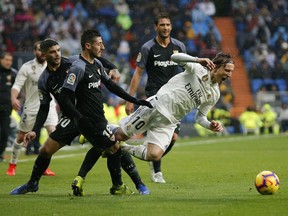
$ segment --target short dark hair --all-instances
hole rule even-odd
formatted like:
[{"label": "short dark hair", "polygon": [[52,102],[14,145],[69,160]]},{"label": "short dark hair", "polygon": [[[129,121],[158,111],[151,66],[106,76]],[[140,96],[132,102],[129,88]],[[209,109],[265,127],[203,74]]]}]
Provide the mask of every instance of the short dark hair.
[{"label": "short dark hair", "polygon": [[46,39],[40,43],[40,48],[41,52],[47,52],[50,47],[57,45],[59,45],[57,41],[51,38],[48,38]]},{"label": "short dark hair", "polygon": [[36,41],[33,46],[33,50],[37,50],[37,47],[39,43],[41,46],[41,41]]},{"label": "short dark hair", "polygon": [[12,53],[5,51],[4,51],[0,53],[0,59],[2,59],[6,56],[12,56],[13,57]]},{"label": "short dark hair", "polygon": [[224,65],[224,66],[228,63],[234,64],[234,62],[232,58],[231,54],[222,52],[218,52],[220,53],[217,53],[215,57],[212,60],[212,61],[216,66],[216,68],[219,68]]},{"label": "short dark hair", "polygon": [[157,25],[160,19],[162,19],[166,18],[170,20],[171,20],[169,14],[166,12],[162,12],[158,13],[155,17],[154,24]]},{"label": "short dark hair", "polygon": [[84,30],[81,36],[81,46],[83,51],[85,48],[85,44],[88,43],[92,43],[95,37],[101,37],[101,35],[99,31],[95,29],[87,29],[89,30]]}]

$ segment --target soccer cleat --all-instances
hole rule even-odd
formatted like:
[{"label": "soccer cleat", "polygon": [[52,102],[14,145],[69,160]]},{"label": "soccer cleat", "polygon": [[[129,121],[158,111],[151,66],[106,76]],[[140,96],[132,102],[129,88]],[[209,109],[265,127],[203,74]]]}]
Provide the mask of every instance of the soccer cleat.
[{"label": "soccer cleat", "polygon": [[162,172],[159,172],[155,173],[152,177],[153,182],[158,183],[166,183],[165,178],[164,180]]},{"label": "soccer cleat", "polygon": [[73,195],[76,196],[84,196],[83,187],[83,185],[85,181],[81,176],[77,176],[73,181],[71,186],[73,191]]},{"label": "soccer cleat", "polygon": [[120,186],[113,185],[110,189],[110,194],[115,195],[127,195],[134,194],[134,193],[129,187],[124,184],[123,184]]},{"label": "soccer cleat", "polygon": [[86,143],[87,142],[89,141],[82,135],[80,135],[79,138],[78,142],[82,145]]},{"label": "soccer cleat", "polygon": [[11,176],[15,176],[16,172],[16,166],[18,165],[9,163],[9,166],[6,172],[6,175]]},{"label": "soccer cleat", "polygon": [[55,176],[56,174],[48,168],[44,171],[43,175],[50,176]]},{"label": "soccer cleat", "polygon": [[25,194],[29,192],[37,192],[39,188],[38,184],[30,185],[28,185],[28,183],[25,184],[16,188],[10,192],[10,195],[18,195]]},{"label": "soccer cleat", "polygon": [[143,184],[141,184],[137,186],[137,191],[138,189],[139,194],[144,195],[149,195],[150,194],[150,190]]}]

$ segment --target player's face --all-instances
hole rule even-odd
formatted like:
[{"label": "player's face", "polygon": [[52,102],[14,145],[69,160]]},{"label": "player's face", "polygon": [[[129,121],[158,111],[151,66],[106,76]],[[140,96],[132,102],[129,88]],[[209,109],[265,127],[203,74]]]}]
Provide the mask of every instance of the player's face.
[{"label": "player's face", "polygon": [[60,65],[61,61],[61,52],[60,47],[59,45],[55,45],[55,46],[50,47],[46,53],[45,54],[46,60],[48,65],[51,65],[53,67]]},{"label": "player's face", "polygon": [[0,62],[2,67],[5,69],[10,69],[12,65],[13,61],[13,57],[10,55],[5,55],[1,60]]},{"label": "player's face", "polygon": [[91,46],[88,46],[89,53],[91,58],[100,57],[102,56],[102,53],[105,48],[105,46],[104,45],[101,37],[96,37],[90,45]]},{"label": "player's face", "polygon": [[226,63],[228,64],[224,65],[217,69],[216,73],[215,74],[215,81],[219,83],[219,84],[223,82],[227,79],[232,77],[232,73],[234,70],[235,65],[231,63]]},{"label": "player's face", "polygon": [[166,39],[164,38],[170,37],[170,34],[172,29],[172,25],[170,19],[165,18],[157,20],[159,21],[157,25],[155,25],[155,29],[157,33],[157,35],[161,38]]},{"label": "player's face", "polygon": [[44,56],[40,50],[40,44],[41,43],[37,44],[36,50],[34,50],[34,54],[37,61],[37,62],[41,64],[45,62],[46,58],[45,59],[45,54]]}]

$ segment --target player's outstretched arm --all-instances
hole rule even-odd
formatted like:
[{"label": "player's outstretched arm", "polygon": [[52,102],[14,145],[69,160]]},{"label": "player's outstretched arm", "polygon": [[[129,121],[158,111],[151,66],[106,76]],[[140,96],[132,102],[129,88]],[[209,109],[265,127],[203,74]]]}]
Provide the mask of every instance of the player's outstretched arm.
[{"label": "player's outstretched arm", "polygon": [[211,70],[215,68],[215,64],[208,58],[200,58],[188,55],[189,54],[181,53],[175,53],[171,55],[171,60],[177,63],[182,66],[183,66],[187,63],[190,62],[194,63],[198,63],[210,69]]},{"label": "player's outstretched arm", "polygon": [[197,111],[195,117],[195,121],[203,127],[210,130],[215,132],[219,132],[223,131],[223,127],[220,122],[217,122],[213,120],[211,121],[208,120],[206,115],[203,114],[199,111]]}]

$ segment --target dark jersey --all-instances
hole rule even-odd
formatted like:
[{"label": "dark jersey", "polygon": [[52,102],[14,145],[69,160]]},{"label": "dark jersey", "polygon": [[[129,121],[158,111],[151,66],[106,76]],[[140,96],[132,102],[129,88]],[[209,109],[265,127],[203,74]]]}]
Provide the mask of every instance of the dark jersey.
[{"label": "dark jersey", "polygon": [[[68,58],[64,57],[61,58],[61,63],[59,68],[55,71],[50,71],[48,67],[47,67],[41,75],[38,82],[39,94],[41,104],[45,104],[49,103],[52,99],[50,93],[54,96],[61,108],[61,101],[59,100],[59,96],[63,83],[66,78],[69,69],[74,61],[79,60],[79,55],[75,55]],[[99,58],[104,67],[110,69],[108,70],[114,69],[117,67],[116,66],[107,60],[103,58]]]},{"label": "dark jersey", "polygon": [[8,69],[6,69],[1,66],[0,67],[0,105],[6,105],[10,107],[11,107],[11,90],[13,83],[14,83],[17,72],[18,71],[12,68]]},{"label": "dark jersey", "polygon": [[72,62],[77,58],[73,58],[69,59],[64,57],[62,57],[60,67],[55,71],[50,71],[48,67],[46,67],[46,68],[40,76],[38,82],[39,96],[40,100],[40,104],[49,104],[52,99],[51,95],[49,94],[51,93],[57,101],[61,109],[61,101],[59,101],[59,96],[63,83],[66,78],[68,71],[72,64]]},{"label": "dark jersey", "polygon": [[[138,100],[129,94],[123,89],[112,81],[104,70],[102,63],[97,59],[92,63],[90,63],[81,56],[78,60],[74,61],[70,69],[67,77],[63,85],[63,89],[61,94],[63,104],[65,102],[65,112],[70,116],[77,118],[81,118],[81,116],[87,117],[95,123],[99,123],[99,121],[103,121],[107,122],[105,117],[103,108],[104,98],[102,94],[101,87],[101,82],[106,86],[109,91],[122,98],[130,102],[140,105],[147,105],[147,102],[144,100]],[[67,98],[71,98],[75,95],[76,103],[76,110]]]},{"label": "dark jersey", "polygon": [[183,71],[182,67],[178,66],[175,62],[171,61],[171,55],[174,53],[182,52],[186,53],[186,48],[184,44],[177,39],[171,38],[171,41],[166,48],[159,45],[156,39],[152,39],[145,43],[142,47],[138,55],[136,62],[137,66],[141,68],[145,69],[148,75],[148,78],[146,86],[145,91],[146,96],[149,97],[156,94],[159,89],[166,83],[167,83],[170,78],[179,73]]},{"label": "dark jersey", "polygon": [[110,79],[106,73],[100,61],[95,60],[93,64],[90,63],[80,56],[80,58],[73,62],[73,64],[69,70],[69,74],[66,80],[63,85],[63,88],[66,88],[75,92],[76,102],[76,107],[79,112],[83,115],[96,121],[102,120],[106,121],[104,114],[103,107],[104,98],[101,89],[100,90],[101,81],[104,83]]}]

